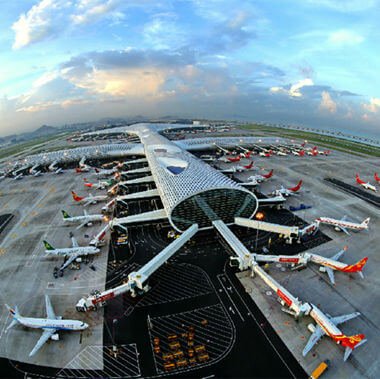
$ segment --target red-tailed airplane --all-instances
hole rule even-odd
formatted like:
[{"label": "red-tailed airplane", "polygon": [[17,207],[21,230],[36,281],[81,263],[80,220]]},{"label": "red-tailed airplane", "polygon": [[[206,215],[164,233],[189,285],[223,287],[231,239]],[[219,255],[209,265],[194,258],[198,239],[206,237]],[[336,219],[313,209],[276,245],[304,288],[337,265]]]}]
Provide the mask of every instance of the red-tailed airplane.
[{"label": "red-tailed airplane", "polygon": [[376,187],[368,182],[362,181],[357,173],[355,178],[357,183],[359,184],[366,189],[371,190],[377,192],[377,191]]},{"label": "red-tailed airplane", "polygon": [[243,186],[255,186],[264,181],[272,177],[273,175],[273,169],[267,174],[259,174],[248,177],[248,182],[240,183]]},{"label": "red-tailed airplane", "polygon": [[95,204],[100,201],[104,201],[108,200],[109,197],[106,195],[100,195],[94,196],[91,194],[85,197],[78,196],[74,191],[71,191],[72,196],[74,200],[75,201],[79,203],[83,203],[85,207],[86,206],[90,204]]},{"label": "red-tailed airplane", "polygon": [[380,178],[376,172],[374,175],[374,179],[377,180],[375,181],[379,183],[380,182]]},{"label": "red-tailed airplane", "polygon": [[327,217],[320,217],[315,220],[319,228],[319,224],[323,224],[330,225],[334,226],[335,230],[338,231],[342,231],[348,235],[350,235],[350,233],[346,230],[348,229],[356,231],[361,231],[365,229],[368,229],[369,221],[370,223],[370,218],[365,219],[362,223],[357,223],[349,221],[347,221],[347,217],[346,215],[341,219],[340,220]]},{"label": "red-tailed airplane", "polygon": [[280,189],[273,191],[273,193],[271,194],[278,196],[278,195],[282,195],[286,197],[296,194],[300,189],[302,185],[303,181],[301,179],[296,186],[288,188],[286,188],[283,186],[282,185]]}]

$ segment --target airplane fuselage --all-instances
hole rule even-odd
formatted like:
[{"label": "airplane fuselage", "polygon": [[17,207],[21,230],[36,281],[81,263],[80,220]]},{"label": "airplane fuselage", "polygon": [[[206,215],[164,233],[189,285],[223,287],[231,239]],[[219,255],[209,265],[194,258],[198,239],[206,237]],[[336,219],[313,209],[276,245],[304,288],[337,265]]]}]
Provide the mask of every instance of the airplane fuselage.
[{"label": "airplane fuselage", "polygon": [[82,330],[87,329],[88,325],[78,320],[64,320],[56,319],[36,318],[24,317],[20,316],[16,318],[19,323],[26,327],[37,329],[49,329],[64,330],[73,331],[78,330]]},{"label": "airplane fuselage", "polygon": [[99,253],[101,251],[97,248],[92,246],[86,246],[84,247],[79,247],[65,248],[50,250],[45,250],[46,254],[61,256],[77,255],[79,256],[86,255],[90,255]]},{"label": "airplane fuselage", "polygon": [[87,223],[92,222],[103,221],[104,217],[104,216],[100,214],[95,214],[97,215],[77,216],[68,218],[64,218],[64,222],[69,223],[80,223],[85,222]]}]

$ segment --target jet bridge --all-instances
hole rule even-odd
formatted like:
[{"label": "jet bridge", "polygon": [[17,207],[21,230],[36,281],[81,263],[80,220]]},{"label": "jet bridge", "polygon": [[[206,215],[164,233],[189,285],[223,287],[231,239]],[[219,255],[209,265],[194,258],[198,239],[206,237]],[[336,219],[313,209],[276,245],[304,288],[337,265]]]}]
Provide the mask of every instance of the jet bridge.
[{"label": "jet bridge", "polygon": [[229,228],[222,220],[216,220],[212,222],[213,225],[218,231],[221,236],[227,243],[238,257],[231,258],[239,262],[239,269],[244,270],[250,267],[251,254],[248,250]]},{"label": "jet bridge", "polygon": [[311,224],[301,229],[295,226],[288,226],[249,219],[240,217],[235,217],[235,224],[242,226],[259,230],[266,231],[283,235],[287,242],[291,244],[293,241],[293,239],[297,239],[299,242],[301,237],[314,233],[318,228],[316,223]]},{"label": "jet bridge", "polygon": [[118,226],[124,229],[125,229],[127,225],[133,224],[136,223],[143,222],[147,223],[147,222],[163,220],[167,219],[167,215],[164,209],[158,209],[160,210],[156,210],[142,213],[125,217],[119,218],[115,218],[111,220],[109,224],[111,229],[112,229],[116,226]]},{"label": "jet bridge", "polygon": [[132,200],[147,199],[155,197],[159,197],[159,193],[157,189],[152,189],[150,190],[142,191],[129,194],[125,195],[118,196],[110,201],[103,207],[102,208],[102,212],[106,213],[111,211],[116,202],[123,202],[128,200]]},{"label": "jet bridge", "polygon": [[94,294],[79,300],[76,306],[77,311],[97,310],[97,306],[104,306],[106,301],[129,291],[133,297],[140,293],[144,293],[148,291],[149,287],[146,283],[150,276],[159,268],[164,264],[182,247],[191,239],[198,230],[198,225],[194,224],[185,231],[180,237],[176,239],[151,260],[138,270],[129,274],[127,282],[114,288],[106,290],[102,292],[94,291]]}]

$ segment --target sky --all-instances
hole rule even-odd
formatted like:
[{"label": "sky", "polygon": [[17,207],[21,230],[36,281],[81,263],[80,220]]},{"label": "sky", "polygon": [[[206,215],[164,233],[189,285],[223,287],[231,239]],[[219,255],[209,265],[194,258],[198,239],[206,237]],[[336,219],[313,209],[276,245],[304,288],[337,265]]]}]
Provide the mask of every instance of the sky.
[{"label": "sky", "polygon": [[149,117],[172,115],[180,117],[226,119],[302,125],[309,127],[331,129],[373,137],[380,137],[380,27],[380,0],[104,0],[0,0],[0,136],[34,130],[42,124],[56,125],[97,120],[103,118],[141,115]]}]

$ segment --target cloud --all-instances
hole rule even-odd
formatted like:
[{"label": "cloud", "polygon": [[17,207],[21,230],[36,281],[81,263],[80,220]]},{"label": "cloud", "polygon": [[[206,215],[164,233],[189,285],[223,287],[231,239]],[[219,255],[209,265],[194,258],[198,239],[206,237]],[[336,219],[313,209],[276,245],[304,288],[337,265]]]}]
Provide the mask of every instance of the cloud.
[{"label": "cloud", "polygon": [[348,12],[346,13],[355,12],[359,12],[367,10],[374,7],[379,3],[378,0],[308,0],[309,3],[313,5],[326,7],[340,12]]},{"label": "cloud", "polygon": [[20,15],[18,20],[12,25],[12,28],[15,33],[15,39],[13,45],[13,49],[19,49],[53,36],[60,30],[60,21],[63,16],[62,9],[66,7],[65,3],[61,0],[41,0],[38,4],[34,5],[26,14],[24,13]]},{"label": "cloud", "polygon": [[270,88],[270,92],[275,93],[282,93],[287,94],[291,97],[302,97],[301,89],[306,86],[312,86],[314,85],[313,81],[309,78],[305,78],[307,79],[303,79],[292,85],[291,85],[289,89],[287,89],[283,87],[272,87]]},{"label": "cloud", "polygon": [[361,43],[364,41],[364,37],[357,33],[353,31],[345,29],[343,29],[330,33],[328,37],[328,43],[335,46],[345,46],[356,45]]},{"label": "cloud", "polygon": [[321,101],[319,107],[319,109],[323,111],[327,111],[331,113],[336,113],[337,109],[337,105],[336,102],[333,101],[328,91],[323,91],[321,95]]},{"label": "cloud", "polygon": [[380,98],[371,98],[369,104],[362,104],[363,108],[367,111],[372,113],[376,113],[380,111]]},{"label": "cloud", "polygon": [[106,15],[116,10],[122,1],[118,0],[106,0],[108,1],[100,0],[80,0],[76,6],[76,11],[71,16],[72,21],[76,24],[83,24],[96,21]]}]

